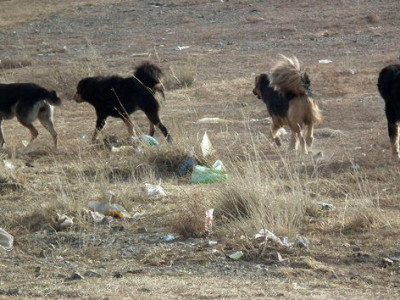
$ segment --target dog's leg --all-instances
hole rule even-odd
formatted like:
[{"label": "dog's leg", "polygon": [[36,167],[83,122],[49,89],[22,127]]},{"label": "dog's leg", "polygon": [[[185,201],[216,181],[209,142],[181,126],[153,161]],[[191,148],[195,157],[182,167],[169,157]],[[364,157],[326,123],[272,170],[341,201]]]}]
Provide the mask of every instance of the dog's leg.
[{"label": "dog's leg", "polygon": [[47,118],[39,116],[39,120],[41,123],[47,130],[51,135],[53,139],[54,147],[56,149],[57,149],[58,143],[58,135],[56,131],[54,130],[54,126],[52,120],[49,118]]},{"label": "dog's leg", "polygon": [[296,136],[297,136],[296,132],[291,129],[291,135],[289,147],[289,151],[296,150],[297,146],[297,140]]},{"label": "dog's leg", "polygon": [[388,133],[390,138],[393,156],[397,158],[399,158],[399,140],[398,127],[397,123],[393,122],[395,123],[388,123]]},{"label": "dog's leg", "polygon": [[169,143],[170,141],[171,143],[172,139],[167,129],[162,123],[159,117],[157,112],[146,112],[145,110],[145,113],[150,122],[154,125],[157,126],[166,138]]},{"label": "dog's leg", "polygon": [[307,146],[311,147],[313,142],[314,137],[313,136],[313,124],[309,124],[307,127],[307,133],[306,140]]},{"label": "dog's leg", "polygon": [[52,122],[53,114],[53,108],[50,106],[48,106],[43,112],[39,113],[38,117],[40,122],[43,126],[43,127],[47,129],[47,130],[51,135],[53,139],[54,147],[56,149],[57,149],[58,143],[58,135],[54,128],[53,121]]},{"label": "dog's leg", "polygon": [[149,134],[150,136],[154,136],[155,131],[155,127],[153,123],[150,121],[149,124]]},{"label": "dog's leg", "polygon": [[102,130],[106,123],[106,117],[100,116],[102,117],[98,117],[96,123],[96,127],[93,134],[92,139],[92,143],[95,143],[99,132]]},{"label": "dog's leg", "polygon": [[282,127],[281,126],[274,122],[274,119],[271,127],[271,131],[270,133],[271,137],[275,142],[278,147],[282,146],[281,145],[281,141],[279,137],[277,135],[278,130]]},{"label": "dog's leg", "polygon": [[3,150],[4,148],[5,142],[2,126],[2,119],[0,116],[0,150]]},{"label": "dog's leg", "polygon": [[35,139],[37,138],[38,134],[38,132],[36,128],[31,124],[28,124],[20,123],[24,126],[29,129],[32,137],[30,141],[31,142]]},{"label": "dog's leg", "polygon": [[301,125],[299,124],[296,126],[298,127],[298,131],[297,133],[300,143],[300,144],[303,154],[308,154],[308,152],[306,143],[302,130],[303,132],[303,129]]}]

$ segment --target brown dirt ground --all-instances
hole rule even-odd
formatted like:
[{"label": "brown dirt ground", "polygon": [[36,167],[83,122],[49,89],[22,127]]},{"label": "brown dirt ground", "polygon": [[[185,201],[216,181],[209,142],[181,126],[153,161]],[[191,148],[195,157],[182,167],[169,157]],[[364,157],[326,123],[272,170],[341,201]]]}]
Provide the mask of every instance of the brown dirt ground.
[{"label": "brown dirt ground", "polygon": [[[129,196],[124,197],[125,205],[146,211],[146,216],[137,224],[124,224],[125,232],[108,235],[105,244],[78,249],[83,242],[79,236],[50,235],[45,231],[16,236],[16,247],[11,253],[0,252],[0,290],[4,292],[20,287],[22,294],[18,297],[59,298],[215,299],[226,298],[272,298],[349,299],[398,298],[400,294],[399,262],[389,267],[382,267],[381,258],[399,255],[399,164],[391,158],[382,101],[377,93],[376,84],[378,72],[384,65],[397,62],[399,34],[398,1],[215,1],[192,0],[154,1],[45,1],[11,0],[0,2],[0,60],[30,61],[26,67],[0,70],[1,82],[36,82],[59,91],[65,103],[55,110],[55,123],[60,136],[60,151],[51,151],[51,137],[40,127],[34,151],[23,153],[20,140],[28,139],[28,132],[14,120],[5,122],[3,127],[7,141],[6,153],[17,160],[32,162],[35,167],[16,170],[14,176],[21,180],[25,190],[11,191],[0,196],[1,226],[14,233],[7,220],[12,215],[23,216],[35,209],[48,205],[54,192],[63,193],[62,184],[53,178],[60,178],[72,190],[62,195],[67,198],[73,195],[91,196],[89,177],[85,191],[74,191],[75,186],[73,166],[77,159],[85,162],[90,172],[90,160],[108,161],[109,153],[105,151],[93,154],[82,141],[82,136],[91,134],[94,124],[94,112],[87,104],[78,105],[69,100],[79,79],[90,74],[131,74],[133,67],[143,59],[155,60],[164,70],[181,69],[195,71],[195,82],[191,87],[167,91],[167,103],[162,108],[162,119],[174,135],[189,135],[198,142],[206,129],[218,153],[238,155],[255,145],[271,161],[279,161],[279,153],[266,138],[269,122],[265,106],[251,94],[255,74],[268,71],[280,53],[297,56],[309,72],[317,101],[325,117],[319,128],[339,129],[343,134],[329,138],[317,130],[313,152],[324,151],[324,159],[319,168],[321,197],[344,210],[346,196],[359,188],[352,169],[352,162],[360,167],[358,171],[367,197],[379,198],[380,210],[386,220],[367,230],[345,230],[328,225],[335,217],[312,224],[303,232],[312,242],[312,246],[290,258],[299,264],[268,265],[264,260],[221,262],[212,252],[197,245],[175,249],[149,242],[155,248],[149,250],[134,232],[138,227],[148,227],[150,239],[156,239],[169,232],[165,220],[179,204],[172,197],[165,202],[128,202]],[[66,280],[73,270],[95,269],[104,277],[73,281]],[[126,135],[122,122],[110,119],[104,135]],[[200,124],[195,121],[205,117],[217,117],[229,121],[216,124]],[[57,247],[54,253],[43,258],[39,253],[51,243]],[[148,124],[141,112],[134,119],[144,132]],[[93,234],[87,231],[87,240],[100,238],[100,228]],[[181,193],[186,184],[176,187],[170,186],[170,193]],[[111,185],[107,189],[129,189],[127,184]],[[331,64],[319,64],[319,59],[331,59]],[[193,188],[199,195],[208,187]],[[127,250],[137,243],[142,248]],[[311,263],[300,263],[310,257]],[[190,46],[179,51],[178,46]],[[160,250],[162,259],[155,255]],[[115,155],[110,160],[119,161]]]}]

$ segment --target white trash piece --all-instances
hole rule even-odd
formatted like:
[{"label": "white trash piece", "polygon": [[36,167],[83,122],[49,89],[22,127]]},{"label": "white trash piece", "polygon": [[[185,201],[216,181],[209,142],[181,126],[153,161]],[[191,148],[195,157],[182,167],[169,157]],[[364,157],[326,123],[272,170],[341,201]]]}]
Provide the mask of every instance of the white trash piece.
[{"label": "white trash piece", "polygon": [[261,238],[265,240],[266,241],[272,241],[276,243],[278,245],[284,245],[280,239],[273,233],[270,231],[266,229],[262,229],[258,232],[260,233],[255,234],[254,237],[255,239],[259,239]]},{"label": "white trash piece", "polygon": [[13,249],[13,245],[14,237],[3,229],[1,227],[0,229],[0,247],[6,250],[7,251],[9,251]]},{"label": "white trash piece", "polygon": [[214,208],[206,210],[205,215],[205,232],[209,234],[212,232],[213,222],[213,218]]},{"label": "white trash piece", "polygon": [[144,189],[145,192],[147,197],[152,198],[162,198],[166,196],[166,194],[163,188],[159,185],[154,185],[146,183]]},{"label": "white trash piece", "polygon": [[127,212],[125,208],[118,204],[114,203],[107,203],[95,201],[91,201],[88,203],[89,209],[90,207],[93,211],[98,212],[105,215],[106,216],[111,216],[117,218],[130,218],[130,214]]},{"label": "white trash piece", "polygon": [[62,215],[57,213],[57,221],[60,228],[61,229],[69,228],[73,226],[73,218],[71,218],[66,215]]},{"label": "white trash piece", "polygon": [[204,158],[215,153],[215,151],[207,134],[207,132],[205,132],[200,146],[201,146],[201,150]]},{"label": "white trash piece", "polygon": [[322,64],[327,64],[332,63],[332,60],[326,59],[323,59],[319,60],[319,63]]}]

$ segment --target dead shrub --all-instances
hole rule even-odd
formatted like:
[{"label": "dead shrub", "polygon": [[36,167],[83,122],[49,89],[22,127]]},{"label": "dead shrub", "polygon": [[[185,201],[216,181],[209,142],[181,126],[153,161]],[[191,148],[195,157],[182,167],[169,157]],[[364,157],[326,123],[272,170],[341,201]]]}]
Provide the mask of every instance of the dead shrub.
[{"label": "dead shrub", "polygon": [[174,89],[185,88],[190,86],[194,83],[195,79],[196,72],[194,66],[189,64],[184,64],[186,65],[172,66],[171,66],[168,73],[166,73],[165,77],[164,84],[167,89]]},{"label": "dead shrub", "polygon": [[0,60],[0,69],[10,69],[21,68],[32,65],[32,60],[29,58],[18,58],[16,59],[4,59]]}]

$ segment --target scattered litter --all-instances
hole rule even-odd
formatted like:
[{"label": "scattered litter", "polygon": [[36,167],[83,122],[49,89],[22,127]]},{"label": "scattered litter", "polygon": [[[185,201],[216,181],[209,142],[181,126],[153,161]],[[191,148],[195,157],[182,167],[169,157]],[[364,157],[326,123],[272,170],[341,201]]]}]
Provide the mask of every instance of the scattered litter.
[{"label": "scattered litter", "polygon": [[305,248],[309,247],[310,243],[306,237],[305,239],[305,237],[298,234],[297,233],[296,238],[295,245],[300,247],[301,248]]},{"label": "scattered litter", "polygon": [[161,239],[165,242],[171,242],[175,240],[176,238],[175,236],[171,235],[167,235],[165,236]]},{"label": "scattered litter", "polygon": [[282,241],[273,233],[270,231],[266,229],[262,229],[258,232],[260,233],[255,234],[254,237],[256,239],[262,239],[266,241],[271,241],[281,246],[284,245]]},{"label": "scattered litter", "polygon": [[105,215],[96,211],[88,211],[90,215],[94,222],[95,223],[100,223],[104,220],[105,216]]},{"label": "scattered litter", "polygon": [[63,229],[72,227],[74,223],[73,220],[73,218],[71,218],[66,215],[61,215],[57,213],[57,222],[60,229]]},{"label": "scattered litter", "polygon": [[201,145],[200,145],[203,156],[204,157],[206,157],[215,153],[215,151],[207,134],[207,132],[205,132],[202,139]]},{"label": "scattered litter", "polygon": [[400,258],[399,257],[391,256],[388,258],[394,262],[400,262]]},{"label": "scattered litter", "polygon": [[359,166],[356,162],[354,165],[353,163],[351,168],[355,171],[356,171],[360,170],[361,166],[360,168],[360,164]]},{"label": "scattered litter", "polygon": [[29,143],[27,140],[23,140],[21,141],[23,146],[26,147],[30,144]]},{"label": "scattered litter", "polygon": [[78,272],[73,272],[70,278],[68,279],[73,280],[81,280],[85,278]]},{"label": "scattered litter", "polygon": [[106,136],[103,140],[104,144],[108,149],[112,150],[114,148],[118,148],[122,146],[122,141],[116,136],[112,135],[110,136]]},{"label": "scattered litter", "polygon": [[210,246],[214,246],[218,244],[218,242],[216,241],[208,241],[208,245]]},{"label": "scattered litter", "polygon": [[112,203],[108,203],[93,201],[88,202],[89,209],[90,207],[93,211],[98,212],[105,215],[106,216],[111,216],[117,218],[130,218],[130,214],[125,210],[125,208],[118,204]]},{"label": "scattered litter", "polygon": [[179,176],[184,176],[188,173],[193,170],[193,168],[196,164],[194,160],[190,158],[186,160],[182,167],[178,169],[177,174]]},{"label": "scattered litter", "polygon": [[329,203],[321,202],[317,202],[316,204],[323,210],[327,211],[331,211],[335,209],[335,206]]},{"label": "scattered litter", "polygon": [[211,183],[219,181],[223,181],[227,179],[228,176],[227,176],[225,168],[222,162],[223,161],[217,160],[213,165],[211,168],[204,167],[199,165],[195,166],[191,177],[191,182],[194,183]]},{"label": "scattered litter", "polygon": [[132,150],[132,147],[131,146],[123,145],[125,146],[115,147],[111,147],[111,152],[124,152]]},{"label": "scattered litter", "polygon": [[15,167],[13,163],[7,160],[3,160],[4,166],[9,169],[11,170],[15,169]]},{"label": "scattered litter", "polygon": [[285,236],[283,237],[281,237],[282,244],[286,246],[290,246],[289,238]]},{"label": "scattered litter", "polygon": [[144,187],[143,188],[147,197],[150,198],[162,198],[166,196],[166,194],[163,188],[159,185],[154,185],[146,183]]},{"label": "scattered litter", "polygon": [[200,119],[195,122],[197,123],[201,123],[199,124],[206,123],[216,124],[219,123],[224,123],[228,122],[227,120],[215,117],[206,117],[201,119]]},{"label": "scattered litter", "polygon": [[205,215],[205,231],[208,235],[209,234],[212,232],[213,220],[213,216],[214,208],[206,210]]},{"label": "scattered litter", "polygon": [[388,258],[383,258],[382,261],[383,266],[385,267],[389,266],[393,266],[394,262],[394,261]]},{"label": "scattered litter", "polygon": [[176,50],[177,50],[181,51],[189,48],[191,46],[177,46]]},{"label": "scattered litter", "polygon": [[98,278],[102,277],[101,274],[98,273],[90,270],[87,270],[84,274],[85,277],[93,277]]},{"label": "scattered litter", "polygon": [[13,249],[13,245],[14,237],[3,229],[1,227],[0,230],[0,246],[7,251],[9,251]]},{"label": "scattered litter", "polygon": [[143,136],[136,137],[132,137],[132,139],[133,145],[138,146],[138,144],[144,146],[158,146],[159,144],[159,143],[154,137],[147,135],[141,135]]},{"label": "scattered litter", "polygon": [[128,221],[133,222],[138,221],[144,214],[144,212],[135,212],[129,219],[128,217]]},{"label": "scattered litter", "polygon": [[280,262],[284,261],[284,260],[279,252],[275,252],[277,253],[274,253],[274,257],[276,261]]},{"label": "scattered litter", "polygon": [[320,62],[318,63],[323,64],[327,64],[332,63],[332,61],[328,59],[323,59],[318,61]]},{"label": "scattered litter", "polygon": [[238,260],[242,258],[244,255],[243,251],[237,251],[232,253],[231,253],[227,255],[230,258],[234,260]]}]

